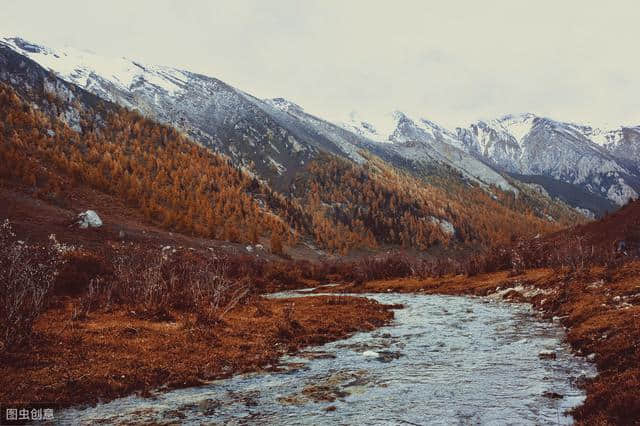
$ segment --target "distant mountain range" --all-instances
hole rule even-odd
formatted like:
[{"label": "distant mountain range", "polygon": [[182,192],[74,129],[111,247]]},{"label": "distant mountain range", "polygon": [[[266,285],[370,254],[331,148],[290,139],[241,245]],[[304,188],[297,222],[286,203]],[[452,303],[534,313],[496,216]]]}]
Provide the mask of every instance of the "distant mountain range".
[{"label": "distant mountain range", "polygon": [[[368,153],[374,154],[395,167],[433,183],[443,176],[485,188],[490,193],[492,187],[519,195],[523,188],[534,189],[542,195],[571,205],[585,215],[593,217],[614,209],[640,194],[640,126],[605,129],[557,121],[532,114],[509,115],[490,121],[480,121],[463,128],[447,129],[427,119],[397,111],[393,113],[393,126],[380,126],[354,117],[342,123],[333,123],[305,112],[303,108],[282,98],[260,99],[212,77],[173,68],[148,65],[124,58],[108,59],[89,53],[72,49],[53,49],[14,37],[0,39],[0,80],[10,83],[16,76],[7,71],[10,63],[14,68],[20,57],[29,58],[64,81],[78,86],[103,99],[140,112],[157,121],[176,127],[201,144],[228,155],[238,165],[284,193],[290,191],[297,175],[321,153],[328,153],[359,164],[365,163]],[[73,125],[72,115],[66,119]]]},{"label": "distant mountain range", "polygon": [[[592,213],[599,214],[626,203],[630,199],[636,199],[640,190],[640,126],[605,130],[588,126],[561,122],[529,113],[505,116],[488,122],[480,121],[465,128],[457,128],[452,132],[429,120],[422,118],[411,118],[400,112],[395,112],[396,126],[393,132],[385,136],[380,135],[373,124],[365,122],[350,122],[345,126],[361,134],[371,135],[380,142],[390,143],[388,149],[408,143],[418,143],[435,148],[439,151],[454,150],[462,151],[480,161],[499,173],[507,174],[521,181],[540,185],[553,196],[561,198],[575,207],[588,210]],[[462,166],[462,157],[458,157],[458,166]]]}]

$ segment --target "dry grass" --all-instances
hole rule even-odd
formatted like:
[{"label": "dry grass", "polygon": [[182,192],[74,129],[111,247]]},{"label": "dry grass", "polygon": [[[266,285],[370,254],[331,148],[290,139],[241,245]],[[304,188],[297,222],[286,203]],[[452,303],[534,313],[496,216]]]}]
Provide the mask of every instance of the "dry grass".
[{"label": "dry grass", "polygon": [[94,311],[84,321],[72,321],[72,303],[46,311],[37,322],[33,347],[12,353],[0,365],[0,400],[6,403],[24,403],[36,401],[67,405],[108,400],[138,391],[145,393],[162,386],[181,387],[200,384],[205,380],[228,377],[233,374],[276,367],[278,358],[284,353],[342,338],[356,331],[373,329],[391,320],[394,314],[384,305],[363,298],[341,298],[341,304],[333,304],[333,297],[315,297],[288,299],[266,299],[255,297],[227,312],[223,322],[214,327],[193,327],[195,314],[172,310],[173,321],[159,321],[142,318],[126,309],[117,308],[109,312]]}]

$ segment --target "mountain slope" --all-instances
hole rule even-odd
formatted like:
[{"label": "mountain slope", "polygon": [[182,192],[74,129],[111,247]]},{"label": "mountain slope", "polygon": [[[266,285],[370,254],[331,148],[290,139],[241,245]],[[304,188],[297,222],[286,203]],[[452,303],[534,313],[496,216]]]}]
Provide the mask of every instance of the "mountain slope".
[{"label": "mountain slope", "polygon": [[285,190],[293,180],[293,176],[321,151],[328,152],[362,163],[361,149],[378,151],[388,159],[400,158],[413,161],[416,153],[414,168],[436,163],[457,169],[467,178],[483,184],[496,184],[505,190],[514,190],[499,173],[465,154],[441,144],[437,147],[425,146],[418,149],[387,144],[379,146],[373,134],[364,134],[340,127],[307,113],[300,107],[283,99],[261,100],[234,88],[217,79],[181,70],[159,66],[150,66],[126,59],[108,59],[73,49],[55,50],[13,37],[0,42],[16,52],[37,62],[46,69],[50,69],[63,79],[85,89],[99,97],[139,111],[150,118],[176,127],[204,145],[229,155],[236,164],[246,166],[281,190]]},{"label": "mountain slope", "polygon": [[[132,112],[113,107],[103,115],[103,122],[98,125],[94,122],[95,110],[74,100],[73,107],[82,124],[81,131],[76,131],[57,118],[55,112],[64,101],[54,97],[52,104],[46,97],[38,104],[26,102],[10,87],[0,83],[0,177],[10,182],[20,182],[28,187],[33,196],[51,202],[64,204],[81,189],[87,187],[117,198],[138,212],[150,223],[187,234],[234,241],[257,242],[259,238],[268,236],[291,240],[297,236],[291,228],[305,229],[305,215],[293,205],[230,164],[227,158],[191,143],[172,128],[159,125]],[[259,198],[268,202],[259,203]]]},{"label": "mountain slope", "polygon": [[378,130],[375,124],[360,120],[352,120],[344,126],[362,134],[373,134],[377,140],[388,143],[372,149],[384,158],[388,158],[385,154],[401,157],[411,162],[423,160],[432,163],[450,164],[467,177],[513,191],[517,181],[539,185],[550,197],[562,200],[577,208],[588,216],[599,216],[637,197],[640,192],[640,127],[624,127],[614,130],[604,130],[588,126],[561,122],[531,114],[507,115],[498,119],[474,123],[467,127],[450,131],[427,119],[411,117],[401,112],[395,112],[395,126],[385,135]]},{"label": "mountain slope", "polygon": [[[450,131],[424,118],[413,118],[400,112],[394,114],[394,126],[376,124],[353,117],[348,122],[337,125],[307,113],[299,106],[282,98],[264,100],[256,98],[215,78],[167,67],[146,65],[127,59],[106,59],[93,54],[72,49],[55,50],[14,37],[0,40],[0,44],[56,73],[62,79],[85,89],[99,97],[139,111],[147,117],[174,126],[205,146],[230,156],[236,165],[244,167],[279,190],[287,193],[294,178],[324,151],[363,164],[362,150],[372,152],[394,165],[422,176],[445,175],[485,187],[492,186],[517,193],[517,176],[538,176],[573,185],[558,191],[559,184],[542,184],[548,195],[570,202],[584,212],[598,215],[637,196],[640,191],[640,127],[627,127],[614,130],[605,130],[551,120],[530,114],[512,115]],[[586,200],[593,196],[600,201]]]},{"label": "mountain slope", "polygon": [[[318,149],[318,153],[295,177],[286,197],[274,192],[270,187],[228,163],[226,157],[195,146],[189,147],[191,140],[173,129],[143,118],[62,79],[6,46],[0,46],[0,77],[20,100],[6,113],[20,120],[7,118],[2,139],[7,177],[30,185],[37,195],[58,194],[66,186],[85,185],[118,197],[140,211],[149,221],[178,231],[227,240],[252,241],[277,235],[289,245],[317,243],[320,248],[344,252],[356,249],[376,250],[393,246],[426,249],[447,247],[451,250],[482,250],[493,242],[509,239],[514,232],[536,233],[557,229],[559,224],[580,221],[579,216],[562,205],[532,196],[514,198],[514,193],[485,188],[456,177],[444,180],[437,187],[392,166],[363,149],[352,154],[359,162],[333,144],[338,153]],[[280,105],[265,101],[260,105],[280,122],[294,124],[305,131],[340,143],[345,146],[370,143],[339,127],[311,116],[303,120],[284,111]],[[327,174],[323,163],[335,171]],[[31,136],[34,123],[38,137]]]},{"label": "mountain slope", "polygon": [[[458,137],[470,151],[481,155],[498,167],[515,174],[543,176],[577,186],[600,198],[609,200],[617,205],[623,204],[630,199],[637,197],[640,190],[640,180],[637,171],[639,162],[631,154],[638,150],[638,139],[633,130],[626,131],[627,137],[622,137],[622,131],[617,138],[611,133],[603,133],[590,127],[561,122],[528,114],[516,116],[510,115],[496,120],[474,123],[468,128],[457,128]],[[595,142],[605,139],[612,142],[600,145]]]},{"label": "mountain slope", "polygon": [[297,171],[316,155],[319,149],[345,156],[357,157],[356,149],[350,146],[340,146],[313,129],[293,123],[269,102],[265,102],[236,89],[217,79],[181,70],[158,66],[149,66],[127,59],[107,59],[89,53],[68,49],[58,51],[30,43],[16,37],[4,39],[1,44],[51,70],[64,80],[83,88],[101,98],[138,111],[154,120],[174,126],[202,144],[230,156],[236,164],[247,166],[279,188],[286,188]]}]

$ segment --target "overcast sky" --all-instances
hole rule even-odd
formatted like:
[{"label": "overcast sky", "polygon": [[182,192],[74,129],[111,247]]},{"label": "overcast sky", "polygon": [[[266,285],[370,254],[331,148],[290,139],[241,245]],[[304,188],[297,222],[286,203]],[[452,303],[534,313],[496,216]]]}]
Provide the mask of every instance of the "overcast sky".
[{"label": "overcast sky", "polygon": [[450,127],[514,112],[531,112],[568,121],[616,124],[640,124],[640,1],[445,1],[288,1],[242,1],[127,1],[3,0],[0,13],[0,33],[17,35],[55,47],[73,46],[107,56],[124,56],[150,63],[170,65],[217,77],[258,97],[285,97],[299,104],[308,111],[330,119],[344,119],[353,111],[374,122],[396,108],[423,116]]}]

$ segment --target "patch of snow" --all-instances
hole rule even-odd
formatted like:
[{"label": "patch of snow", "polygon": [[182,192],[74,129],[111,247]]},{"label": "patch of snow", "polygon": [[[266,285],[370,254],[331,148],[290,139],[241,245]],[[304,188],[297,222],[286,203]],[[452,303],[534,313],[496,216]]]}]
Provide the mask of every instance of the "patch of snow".
[{"label": "patch of snow", "polygon": [[516,115],[508,115],[499,120],[498,120],[502,128],[509,132],[516,140],[520,145],[524,138],[531,130],[535,116],[535,115],[528,113],[524,114]]},{"label": "patch of snow", "polygon": [[298,112],[302,112],[305,110],[297,104],[286,99],[279,97],[281,98],[264,99],[264,101],[272,106],[285,112],[292,112],[290,113]]},{"label": "patch of snow", "polygon": [[304,150],[304,148],[293,136],[289,136],[287,139],[291,145],[292,147],[293,152],[298,153],[296,152],[300,152]]},{"label": "patch of snow", "polygon": [[285,170],[285,167],[281,164],[275,160],[270,156],[267,156],[267,160],[274,166],[277,171],[278,174],[282,174]]},{"label": "patch of snow", "polygon": [[606,194],[609,199],[613,201],[620,206],[626,204],[629,200],[638,198],[638,193],[632,188],[628,185],[620,178],[618,183],[611,185],[608,189]]}]

